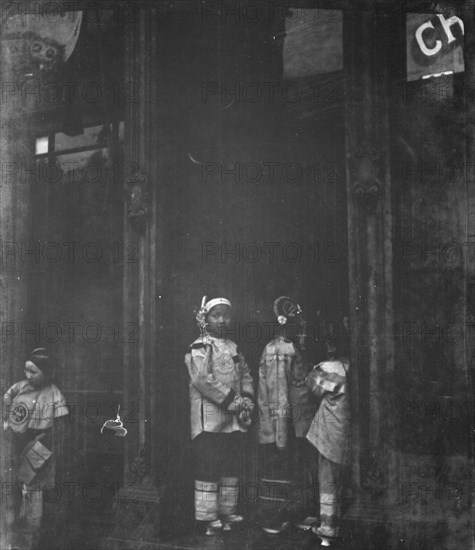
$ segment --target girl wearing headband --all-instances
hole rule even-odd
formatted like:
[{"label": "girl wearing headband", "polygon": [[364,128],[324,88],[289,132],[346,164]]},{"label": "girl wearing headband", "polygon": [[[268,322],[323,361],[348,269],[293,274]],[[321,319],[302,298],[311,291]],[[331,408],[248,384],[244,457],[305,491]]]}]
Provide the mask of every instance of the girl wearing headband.
[{"label": "girl wearing headband", "polygon": [[240,451],[242,434],[246,432],[251,420],[250,416],[254,408],[254,395],[253,384],[248,365],[234,342],[227,338],[231,322],[231,302],[225,298],[216,298],[208,301],[204,297],[196,318],[202,334],[191,345],[184,359],[190,376],[191,430],[195,476],[195,519],[206,524],[206,535],[212,535],[220,529],[230,530],[232,524],[243,519],[237,512],[239,493]]}]

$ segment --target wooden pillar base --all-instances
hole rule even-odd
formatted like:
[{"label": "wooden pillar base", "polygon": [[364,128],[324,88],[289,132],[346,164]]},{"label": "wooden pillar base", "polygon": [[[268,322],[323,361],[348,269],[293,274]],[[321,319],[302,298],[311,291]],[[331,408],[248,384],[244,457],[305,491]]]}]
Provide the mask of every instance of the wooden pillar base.
[{"label": "wooden pillar base", "polygon": [[148,547],[153,547],[160,544],[160,499],[158,491],[152,487],[139,487],[131,485],[121,488],[114,501],[113,514],[113,527],[110,534],[104,541],[102,547],[106,550],[136,550]]}]

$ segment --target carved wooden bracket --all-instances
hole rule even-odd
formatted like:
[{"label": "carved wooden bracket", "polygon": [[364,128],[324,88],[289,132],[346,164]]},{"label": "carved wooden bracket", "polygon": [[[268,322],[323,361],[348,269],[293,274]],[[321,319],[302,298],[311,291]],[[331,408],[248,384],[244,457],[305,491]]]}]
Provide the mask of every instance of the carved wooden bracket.
[{"label": "carved wooden bracket", "polygon": [[150,472],[150,464],[146,456],[145,449],[140,449],[139,454],[135,458],[131,464],[127,473],[127,481],[136,485],[141,485],[148,476]]},{"label": "carved wooden bracket", "polygon": [[142,230],[144,229],[150,213],[150,196],[147,179],[144,173],[140,169],[132,175],[125,179],[125,188],[128,204],[128,219],[137,229]]},{"label": "carved wooden bracket", "polygon": [[358,199],[365,203],[368,207],[372,207],[376,206],[380,196],[382,184],[379,178],[379,161],[382,153],[376,149],[365,146],[357,149],[353,157],[353,169],[352,174],[353,178],[353,192]]},{"label": "carved wooden bracket", "polygon": [[363,465],[362,470],[362,478],[361,485],[364,492],[374,498],[384,495],[387,490],[387,474],[384,465],[387,465],[388,457],[383,458],[378,461],[374,459],[369,459],[368,463]]}]

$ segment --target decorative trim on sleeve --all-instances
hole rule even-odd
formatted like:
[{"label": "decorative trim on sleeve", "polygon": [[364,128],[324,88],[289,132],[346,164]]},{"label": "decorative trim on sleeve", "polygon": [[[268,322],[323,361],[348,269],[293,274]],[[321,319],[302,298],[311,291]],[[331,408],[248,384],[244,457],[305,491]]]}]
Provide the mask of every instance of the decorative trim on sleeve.
[{"label": "decorative trim on sleeve", "polygon": [[223,409],[227,409],[231,403],[232,403],[236,395],[236,393],[232,388],[224,400],[221,404],[221,406]]}]

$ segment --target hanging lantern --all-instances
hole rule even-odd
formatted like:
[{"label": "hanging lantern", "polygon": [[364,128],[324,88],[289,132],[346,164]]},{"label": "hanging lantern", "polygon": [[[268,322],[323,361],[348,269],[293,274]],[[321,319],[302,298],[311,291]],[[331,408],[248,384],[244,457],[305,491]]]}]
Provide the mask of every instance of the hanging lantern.
[{"label": "hanging lantern", "polygon": [[79,35],[82,19],[82,11],[71,12],[39,13],[15,14],[6,19],[3,24],[2,36],[4,51],[4,60],[16,74],[20,73],[26,76],[37,76],[42,73],[47,73],[58,70],[67,60],[71,55],[76,45]]}]

